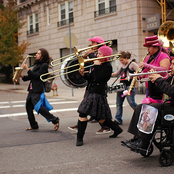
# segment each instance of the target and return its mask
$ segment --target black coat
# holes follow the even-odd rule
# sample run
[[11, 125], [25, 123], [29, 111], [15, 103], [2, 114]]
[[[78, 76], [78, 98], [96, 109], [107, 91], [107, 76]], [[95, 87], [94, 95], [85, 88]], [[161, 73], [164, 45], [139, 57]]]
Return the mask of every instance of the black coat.
[[171, 84], [172, 78], [174, 78], [173, 76], [169, 76], [168, 78], [164, 80], [162, 77], [161, 79], [161, 77], [156, 79], [155, 82], [155, 83], [161, 91], [173, 99], [174, 99], [174, 84]]
[[112, 67], [110, 63], [109, 62], [105, 62], [100, 65], [96, 65], [93, 67], [91, 68], [93, 69], [92, 72], [87, 74], [85, 73], [84, 77], [88, 82], [88, 86], [87, 84], [86, 90], [90, 93], [95, 93], [103, 95], [106, 95], [107, 86], [107, 82], [110, 78], [112, 73]]
[[27, 81], [30, 80], [30, 83], [28, 87], [28, 92], [30, 89], [30, 85], [32, 82], [32, 92], [38, 93], [42, 93], [44, 90], [44, 88], [43, 88], [45, 84], [42, 80], [41, 82], [40, 76], [43, 74], [47, 73], [48, 71], [48, 64], [43, 62], [38, 63], [40, 64], [36, 64], [33, 68], [33, 69], [28, 71], [28, 75], [23, 77], [23, 79], [22, 77], [23, 81]]

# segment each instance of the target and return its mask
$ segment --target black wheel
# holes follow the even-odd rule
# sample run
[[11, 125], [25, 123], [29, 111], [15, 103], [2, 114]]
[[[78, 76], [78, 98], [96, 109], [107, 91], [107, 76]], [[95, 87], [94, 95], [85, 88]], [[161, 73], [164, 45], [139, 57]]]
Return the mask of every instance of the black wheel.
[[153, 146], [152, 143], [147, 154], [146, 155], [146, 151], [141, 150], [140, 153], [143, 157], [147, 157], [151, 155], [153, 152]]
[[[154, 145], [159, 149], [160, 149], [161, 146], [160, 146], [163, 141], [165, 141], [166, 138], [166, 134], [164, 130], [162, 130], [162, 136], [160, 140], [161, 132], [159, 130], [155, 133], [155, 136], [153, 140]], [[161, 140], [161, 141], [160, 141]]]
[[172, 145], [170, 149], [174, 154], [174, 129], [172, 132], [172, 138], [171, 142], [173, 146]]
[[167, 167], [165, 166], [170, 166], [173, 162], [173, 152], [170, 150], [163, 149], [161, 153], [160, 152], [159, 162], [162, 166]]

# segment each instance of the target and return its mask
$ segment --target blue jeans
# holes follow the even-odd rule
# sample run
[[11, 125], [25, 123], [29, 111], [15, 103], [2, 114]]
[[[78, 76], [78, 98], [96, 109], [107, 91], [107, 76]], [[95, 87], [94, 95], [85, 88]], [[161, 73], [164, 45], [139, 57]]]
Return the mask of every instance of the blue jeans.
[[[117, 111], [115, 117], [115, 119], [121, 123], [123, 122], [122, 120], [123, 108], [123, 104], [125, 97], [126, 97], [129, 104], [132, 108], [133, 109], [135, 109], [137, 105], [137, 103], [135, 103], [135, 90], [136, 90], [134, 86], [134, 89], [132, 91], [131, 96], [125, 95], [127, 96], [121, 97], [121, 96], [123, 93], [123, 91], [117, 92], [116, 105], [117, 109], [116, 107]], [[126, 89], [127, 91], [129, 88], [129, 86], [127, 86]]]

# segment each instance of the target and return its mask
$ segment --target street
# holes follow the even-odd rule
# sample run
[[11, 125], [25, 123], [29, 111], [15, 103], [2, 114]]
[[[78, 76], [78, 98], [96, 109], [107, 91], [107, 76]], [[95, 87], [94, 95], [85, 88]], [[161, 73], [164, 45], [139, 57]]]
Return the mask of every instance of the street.
[[[1, 159], [0, 166], [0, 174], [50, 174], [54, 173], [63, 174], [109, 174], [113, 173], [122, 174], [133, 174], [158, 173], [158, 174], [173, 173], [173, 164], [168, 167], [161, 167], [158, 161], [160, 151], [154, 146], [154, 151], [150, 157], [144, 158], [139, 154], [131, 151], [121, 145], [120, 141], [132, 138], [132, 134], [126, 133], [133, 111], [125, 100], [124, 104], [123, 125], [120, 126], [125, 131], [116, 138], [108, 138], [112, 133], [100, 135], [96, 135], [95, 132], [100, 129], [99, 123], [88, 123], [87, 129], [84, 138], [84, 145], [80, 147], [76, 147], [76, 133], [68, 129], [68, 126], [72, 126], [76, 124], [78, 119], [77, 108], [79, 104], [78, 100], [72, 98], [68, 99], [57, 97], [48, 97], [48, 100], [53, 107], [52, 113], [60, 118], [60, 127], [58, 131], [54, 131], [52, 123], [48, 123], [46, 119], [40, 115], [35, 114], [39, 125], [39, 130], [25, 131], [25, 128], [29, 127], [27, 116], [25, 109], [25, 101], [27, 94], [2, 91], [0, 91], [0, 155]], [[114, 118], [116, 110], [115, 105], [115, 93], [108, 96], [108, 101]], [[141, 103], [143, 96], [136, 95], [136, 102]]]

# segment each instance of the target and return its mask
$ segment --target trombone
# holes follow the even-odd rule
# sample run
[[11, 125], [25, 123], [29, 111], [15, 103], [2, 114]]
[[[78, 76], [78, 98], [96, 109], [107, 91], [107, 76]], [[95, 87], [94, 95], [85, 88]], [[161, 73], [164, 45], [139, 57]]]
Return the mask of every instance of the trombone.
[[85, 63], [97, 60], [106, 58], [110, 58], [107, 62], [113, 61], [119, 59], [121, 55], [122, 54], [116, 54], [112, 55], [103, 57], [101, 57], [90, 59], [85, 59], [81, 56], [79, 56], [78, 60], [80, 68], [83, 69], [85, 64]]
[[[162, 71], [157, 71], [142, 73], [128, 73], [128, 74], [127, 78], [128, 76], [128, 81], [129, 81], [131, 77], [135, 77], [147, 75], [152, 74], [157, 74], [166, 73], [166, 75], [167, 76], [161, 77], [165, 79], [168, 75], [169, 72], [170, 74], [171, 70], [164, 70]], [[143, 82], [150, 81], [150, 79], [148, 78], [143, 78], [139, 80], [138, 78], [137, 81]]]
[[77, 58], [81, 52], [82, 52], [89, 49], [94, 48], [94, 47], [103, 45], [108, 44], [109, 47], [111, 47], [113, 42], [111, 41], [107, 41], [103, 43], [102, 43], [92, 46], [80, 49], [76, 49], [78, 48], [74, 47], [74, 53], [68, 55], [54, 60], [52, 62], [51, 60], [51, 65], [54, 66], [56, 66], [61, 64], [64, 62], [56, 63], [54, 63], [58, 61], [66, 58], [72, 56], [72, 58], [70, 60]]
[[41, 75], [40, 78], [43, 82], [46, 82], [47, 80], [62, 76], [63, 75], [71, 73], [77, 71], [79, 71], [79, 67], [78, 69], [76, 69], [63, 73], [53, 76], [51, 76], [47, 78], [42, 78], [45, 76], [56, 73], [56, 72], [63, 71], [66, 69], [79, 65], [81, 69], [82, 68], [87, 68], [95, 65], [90, 65], [85, 67], [85, 63], [90, 62], [97, 60], [106, 58], [110, 57], [110, 58], [107, 62], [113, 61], [119, 59], [121, 55], [122, 54], [115, 54], [113, 55], [102, 57], [101, 57], [90, 59], [84, 59], [80, 56], [79, 55], [78, 62], [80, 63], [70, 66], [63, 68], [65, 69], [60, 69], [50, 72], [46, 73]]
[[113, 42], [112, 41], [108, 41], [106, 42], [92, 46], [80, 49], [76, 49], [78, 48], [74, 47], [74, 52], [77, 57], [80, 55], [78, 54], [86, 50], [93, 48], [97, 46], [102, 46], [100, 45], [108, 44], [109, 47], [111, 47]]

